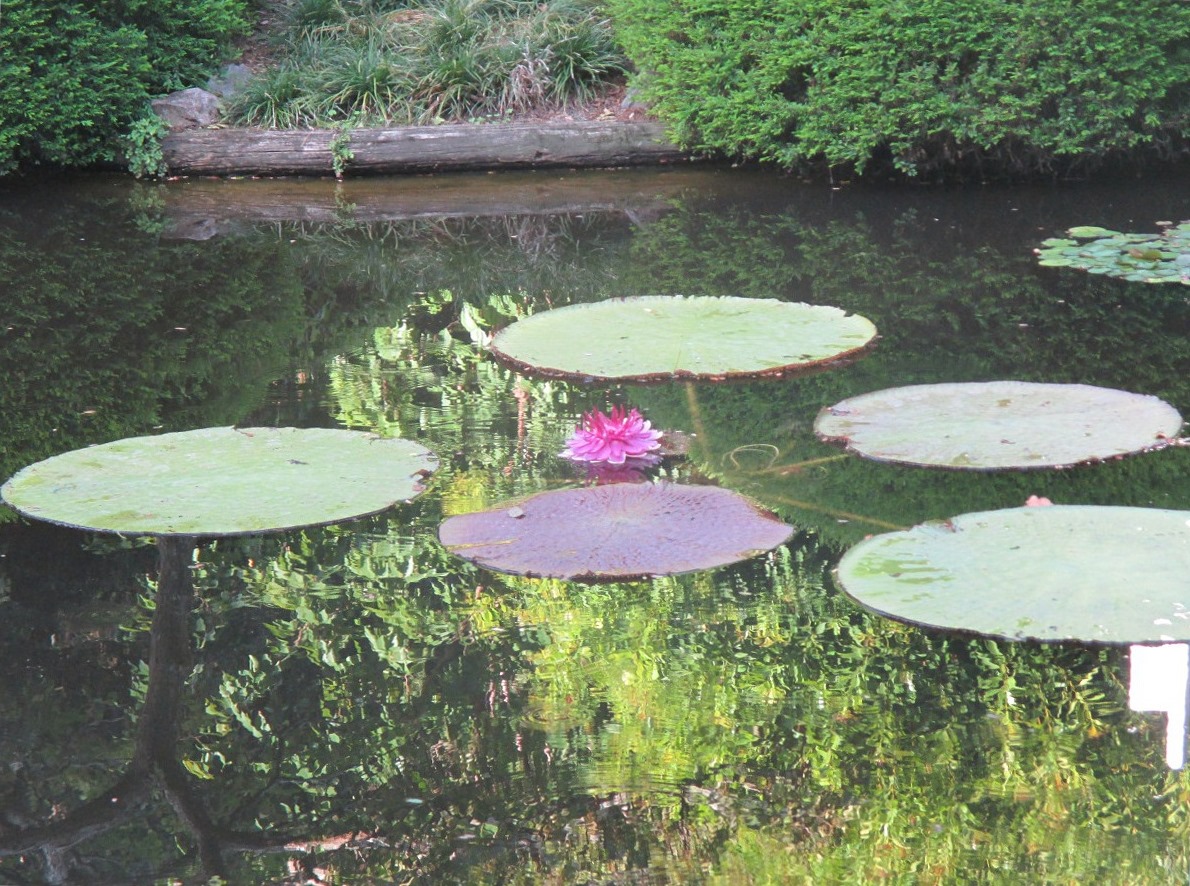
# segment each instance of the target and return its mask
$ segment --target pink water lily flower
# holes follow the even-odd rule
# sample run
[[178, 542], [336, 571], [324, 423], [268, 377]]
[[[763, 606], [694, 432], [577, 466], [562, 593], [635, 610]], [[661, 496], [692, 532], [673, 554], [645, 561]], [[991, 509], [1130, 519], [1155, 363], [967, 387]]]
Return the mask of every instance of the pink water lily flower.
[[643, 457], [660, 447], [661, 432], [652, 428], [651, 423], [643, 418], [636, 408], [626, 411], [623, 407], [614, 406], [609, 416], [596, 409], [584, 414], [582, 423], [568, 439], [566, 448], [559, 454], [573, 460], [589, 462], [604, 462], [615, 465], [622, 465], [626, 459]]

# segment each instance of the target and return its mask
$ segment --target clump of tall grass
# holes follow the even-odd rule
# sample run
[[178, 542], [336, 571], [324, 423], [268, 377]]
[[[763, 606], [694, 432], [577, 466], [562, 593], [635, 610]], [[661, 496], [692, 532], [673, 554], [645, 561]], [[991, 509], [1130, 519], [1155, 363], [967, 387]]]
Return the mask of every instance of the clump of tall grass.
[[229, 117], [240, 124], [282, 128], [313, 126], [411, 124], [502, 118], [511, 114], [559, 106], [589, 98], [624, 72], [625, 60], [613, 38], [612, 27], [593, 0], [289, 0], [276, 64], [256, 78], [229, 103]]

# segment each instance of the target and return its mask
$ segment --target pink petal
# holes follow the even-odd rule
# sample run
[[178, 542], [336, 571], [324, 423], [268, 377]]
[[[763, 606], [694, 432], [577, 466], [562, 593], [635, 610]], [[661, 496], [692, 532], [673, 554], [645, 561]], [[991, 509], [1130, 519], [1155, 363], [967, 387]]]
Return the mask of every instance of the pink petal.
[[596, 462], [606, 462], [616, 465], [623, 464], [625, 459], [644, 455], [660, 447], [661, 432], [652, 428], [651, 423], [644, 419], [636, 408], [628, 410], [621, 406], [613, 406], [609, 415], [596, 410], [585, 413], [581, 424], [567, 441], [566, 447], [559, 455], [577, 460]]

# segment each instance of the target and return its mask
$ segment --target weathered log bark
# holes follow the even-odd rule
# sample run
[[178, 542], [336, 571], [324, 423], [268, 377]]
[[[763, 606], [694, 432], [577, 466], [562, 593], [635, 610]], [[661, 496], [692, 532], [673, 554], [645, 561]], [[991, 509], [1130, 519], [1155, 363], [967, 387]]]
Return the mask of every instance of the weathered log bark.
[[341, 159], [345, 175], [555, 167], [611, 167], [670, 163], [690, 159], [666, 139], [663, 126], [655, 122], [619, 122], [579, 121], [523, 124], [471, 124], [352, 130], [345, 135], [327, 130], [280, 131], [245, 129], [202, 129], [173, 132], [163, 140], [164, 159], [173, 175], [333, 175], [336, 155]]

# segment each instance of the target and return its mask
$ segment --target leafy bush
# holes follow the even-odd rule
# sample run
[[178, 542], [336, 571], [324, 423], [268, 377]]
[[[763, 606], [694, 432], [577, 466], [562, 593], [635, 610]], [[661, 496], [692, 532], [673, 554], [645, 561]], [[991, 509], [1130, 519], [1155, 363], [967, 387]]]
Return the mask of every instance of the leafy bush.
[[146, 114], [132, 123], [124, 140], [124, 154], [130, 172], [137, 178], [161, 178], [167, 174], [168, 168], [163, 155], [162, 139], [168, 133], [169, 127], [165, 120], [149, 109]]
[[1119, 0], [833, 0], [608, 0], [621, 42], [640, 71], [639, 85], [685, 147], [795, 167], [815, 162], [862, 171], [875, 161], [889, 162], [908, 175], [944, 169], [978, 170], [985, 165], [1013, 173], [1049, 172], [1146, 149], [1167, 156], [1183, 148], [1190, 109], [1190, 4], [1151, 0], [1124, 3]]
[[115, 158], [119, 138], [142, 116], [149, 97], [191, 84], [214, 64], [235, 35], [246, 32], [247, 0], [208, 0], [153, 2], [146, 0], [116, 0], [103, 4], [58, 0], [27, 0], [3, 5], [0, 22], [0, 175], [22, 166], [41, 163], [65, 166], [85, 166]]

